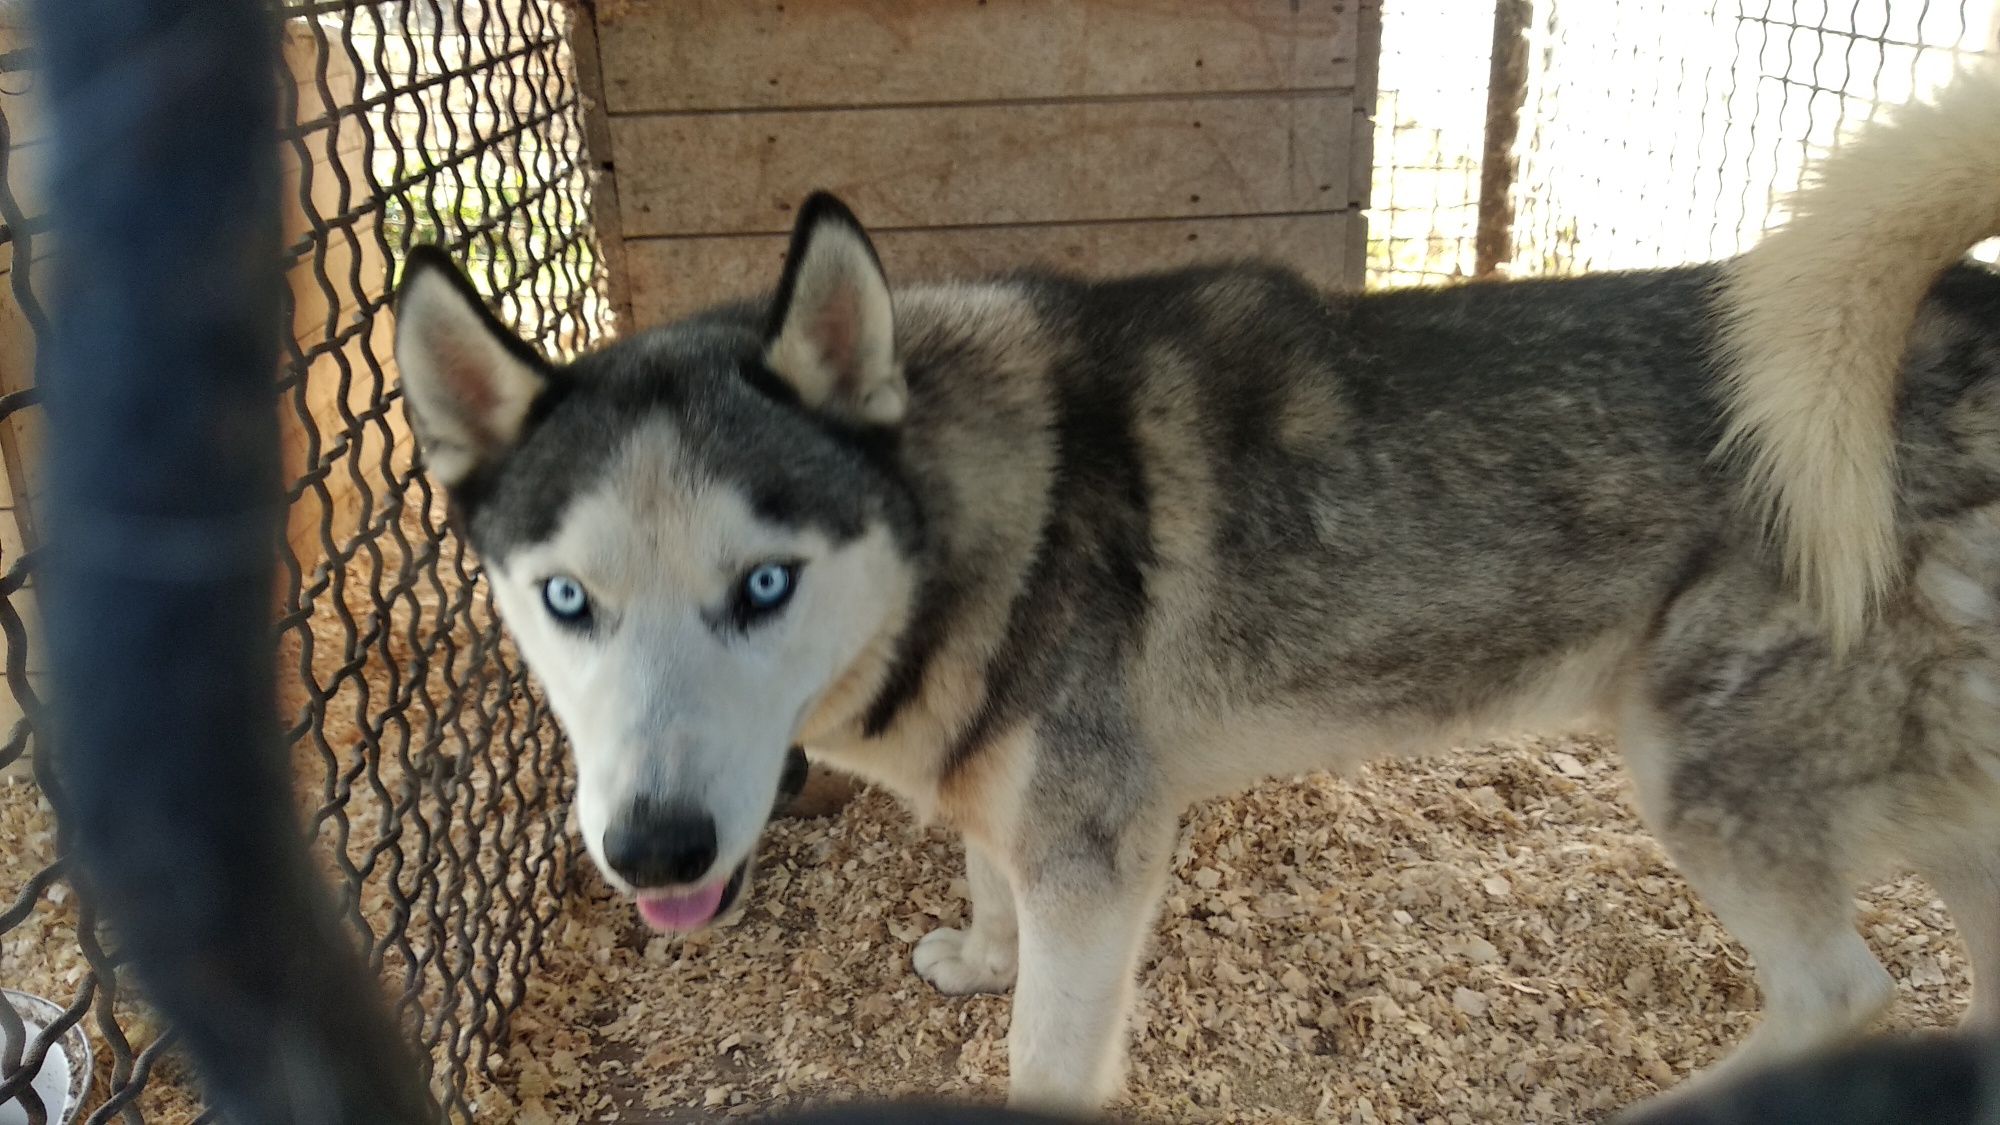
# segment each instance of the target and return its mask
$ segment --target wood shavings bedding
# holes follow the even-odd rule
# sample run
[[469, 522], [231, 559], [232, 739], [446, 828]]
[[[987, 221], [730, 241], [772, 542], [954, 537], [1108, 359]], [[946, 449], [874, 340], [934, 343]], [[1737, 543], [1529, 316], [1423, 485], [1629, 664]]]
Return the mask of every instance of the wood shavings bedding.
[[[1205, 805], [1190, 815], [1142, 978], [1128, 1094], [1113, 1112], [1142, 1121], [1573, 1122], [1596, 1120], [1713, 1060], [1754, 1022], [1757, 1000], [1743, 954], [1698, 903], [1629, 810], [1615, 757], [1599, 740], [1518, 739], [1427, 761], [1378, 765], [1347, 781], [1315, 776]], [[894, 800], [870, 791], [836, 816], [774, 824], [748, 915], [735, 927], [678, 942], [650, 934], [584, 863], [520, 1015], [502, 1076], [511, 1091], [479, 1091], [481, 1118], [521, 1122], [693, 1122], [824, 1101], [923, 1095], [995, 1102], [1005, 1090], [1007, 999], [940, 997], [909, 969], [910, 946], [932, 927], [964, 920], [963, 859], [946, 831], [918, 829]], [[1861, 929], [1901, 984], [1890, 1027], [1954, 1023], [1969, 993], [1962, 955], [1941, 903], [1920, 881], [1902, 878], [1861, 897]], [[83, 968], [70, 940], [74, 901], [48, 899], [0, 952], [10, 984], [66, 1000]], [[24, 778], [0, 786], [0, 812], [11, 840], [47, 844], [47, 810]], [[148, 1089], [147, 1120], [173, 1125], [193, 1119], [184, 1073], [170, 1055]], [[0, 875], [22, 880], [42, 849], [31, 845], [0, 856]], [[153, 1032], [134, 1014], [140, 1043]]]
[[[1597, 1120], [1712, 1061], [1753, 1023], [1758, 1003], [1744, 955], [1691, 893], [1629, 809], [1615, 756], [1598, 740], [1520, 738], [1428, 761], [1373, 766], [1351, 780], [1311, 777], [1205, 805], [1190, 815], [1142, 979], [1128, 1090], [1113, 1114], [1143, 1121], [1570, 1122]], [[918, 829], [890, 797], [868, 792], [836, 818], [778, 822], [770, 832], [751, 909], [736, 927], [679, 941], [649, 934], [587, 867], [532, 990], [508, 1064], [520, 1078], [520, 1121], [695, 1121], [829, 1100], [931, 1096], [994, 1102], [1005, 1090], [1007, 999], [939, 996], [909, 968], [911, 945], [934, 926], [963, 921], [963, 859], [946, 831]], [[1969, 992], [1961, 953], [1942, 906], [1925, 884], [1906, 878], [1875, 889], [1859, 902], [1861, 930], [1902, 984], [1890, 1027], [1954, 1023]]]

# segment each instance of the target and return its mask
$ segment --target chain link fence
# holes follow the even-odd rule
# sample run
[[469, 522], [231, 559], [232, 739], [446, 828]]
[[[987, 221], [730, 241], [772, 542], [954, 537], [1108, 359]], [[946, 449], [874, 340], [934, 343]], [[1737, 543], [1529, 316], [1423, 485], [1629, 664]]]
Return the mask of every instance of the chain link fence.
[[1508, 0], [1467, 5], [1449, 0], [1385, 0], [1370, 234], [1369, 284], [1379, 286], [1431, 283], [1494, 274], [1529, 276], [1681, 264], [1734, 255], [1783, 218], [1783, 203], [1812, 159], [1838, 142], [1845, 129], [1936, 88], [1964, 56], [1994, 50], [2000, 11], [1994, 0]]
[[[444, 500], [417, 471], [392, 363], [388, 286], [411, 243], [444, 242], [511, 322], [556, 357], [591, 345], [610, 325], [591, 213], [583, 111], [570, 54], [575, 10], [555, 0], [294, 0], [284, 6], [279, 83], [290, 323], [272, 400], [284, 433], [289, 512], [279, 572], [280, 700], [305, 819], [326, 875], [413, 1039], [430, 1047], [431, 1086], [453, 1120], [499, 1116], [506, 1030], [569, 878], [568, 765], [559, 733], [497, 625], [477, 569], [448, 531]], [[32, 341], [47, 332], [35, 265], [61, 246], [40, 215], [35, 50], [20, 26], [0, 23], [0, 317], [0, 468], [6, 472], [6, 537], [0, 541], [0, 630], [5, 636], [5, 741], [0, 750], [0, 895], [0, 984], [54, 1001], [0, 1004], [0, 1119], [41, 1123], [63, 1100], [25, 1096], [57, 1041], [88, 1045], [95, 1060], [80, 1121], [205, 1120], [164, 1030], [122, 988], [118, 950], [65, 883], [58, 779], [37, 737], [34, 489], [26, 472], [37, 434]]]

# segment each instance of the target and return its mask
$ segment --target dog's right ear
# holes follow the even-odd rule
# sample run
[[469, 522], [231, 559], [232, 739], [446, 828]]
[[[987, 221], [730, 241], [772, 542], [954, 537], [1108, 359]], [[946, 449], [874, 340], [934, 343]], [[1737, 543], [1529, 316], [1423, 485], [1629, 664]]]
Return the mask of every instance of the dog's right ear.
[[527, 344], [502, 324], [441, 249], [425, 244], [411, 249], [397, 293], [394, 351], [413, 424], [431, 473], [448, 488], [457, 487], [518, 443], [535, 401], [550, 385], [549, 365]]

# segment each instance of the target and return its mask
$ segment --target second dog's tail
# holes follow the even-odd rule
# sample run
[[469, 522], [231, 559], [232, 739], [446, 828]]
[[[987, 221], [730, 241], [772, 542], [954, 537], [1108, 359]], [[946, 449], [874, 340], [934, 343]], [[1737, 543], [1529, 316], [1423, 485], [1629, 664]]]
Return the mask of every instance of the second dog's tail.
[[1720, 295], [1722, 377], [1727, 418], [1721, 452], [1743, 458], [1751, 502], [1768, 521], [1791, 579], [1840, 649], [1860, 635], [1878, 598], [1900, 578], [1901, 552], [1897, 523], [1896, 400], [1909, 333], [1933, 281], [1977, 243], [2000, 233], [2000, 65], [1988, 62], [1962, 73], [1929, 103], [1913, 103], [1836, 150], [1819, 168], [1816, 182], [1794, 199], [1794, 217], [1730, 265]]

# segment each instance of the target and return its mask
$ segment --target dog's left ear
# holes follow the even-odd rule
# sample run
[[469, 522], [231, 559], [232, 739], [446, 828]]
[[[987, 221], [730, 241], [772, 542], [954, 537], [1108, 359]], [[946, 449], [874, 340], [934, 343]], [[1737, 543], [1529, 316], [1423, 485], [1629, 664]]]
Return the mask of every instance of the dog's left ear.
[[891, 295], [876, 252], [853, 213], [830, 193], [813, 193], [802, 206], [766, 331], [765, 362], [809, 406], [851, 423], [890, 426], [902, 421], [907, 405], [907, 387], [895, 352]]

